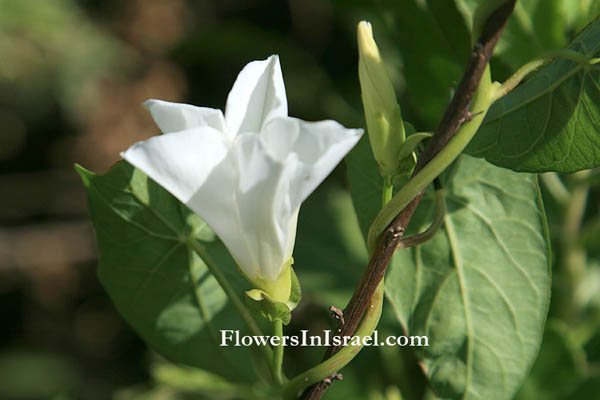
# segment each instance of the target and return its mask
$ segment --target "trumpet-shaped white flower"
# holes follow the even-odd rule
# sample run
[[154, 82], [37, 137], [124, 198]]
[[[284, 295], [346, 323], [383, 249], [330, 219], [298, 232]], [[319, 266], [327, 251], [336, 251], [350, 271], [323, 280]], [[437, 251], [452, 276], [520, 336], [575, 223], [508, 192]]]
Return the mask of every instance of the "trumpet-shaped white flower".
[[347, 129], [335, 121], [307, 122], [287, 116], [287, 101], [279, 60], [276, 54], [263, 61], [252, 61], [241, 71], [228, 97], [224, 117], [220, 110], [154, 100], [144, 102], [163, 134], [135, 144], [120, 155], [141, 170], [185, 204], [207, 222], [226, 246], [242, 271], [253, 284], [269, 293], [272, 283], [278, 280], [290, 264], [295, 238], [299, 206], [325, 178], [357, 142], [363, 133], [361, 129]]

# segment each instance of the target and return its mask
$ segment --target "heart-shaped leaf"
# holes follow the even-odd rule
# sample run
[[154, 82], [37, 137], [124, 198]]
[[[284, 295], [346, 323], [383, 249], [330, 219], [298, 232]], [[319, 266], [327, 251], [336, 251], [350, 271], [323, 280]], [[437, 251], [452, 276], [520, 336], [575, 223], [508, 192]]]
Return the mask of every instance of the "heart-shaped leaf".
[[[397, 317], [409, 335], [429, 337], [429, 347], [420, 348], [417, 353], [439, 398], [458, 399], [510, 399], [526, 375], [539, 349], [549, 300], [550, 285], [549, 250], [545, 218], [535, 175], [517, 173], [491, 165], [486, 161], [462, 155], [442, 177], [447, 193], [446, 204], [448, 210], [443, 228], [431, 241], [415, 248], [400, 250], [394, 256], [386, 277], [386, 294], [394, 307]], [[353, 200], [364, 236], [379, 209], [381, 201], [381, 179], [367, 143], [363, 139], [348, 157], [348, 171]], [[433, 193], [427, 192], [417, 210], [405, 235], [411, 235], [428, 228], [434, 213]]]
[[[418, 348], [417, 354], [438, 396], [445, 399], [511, 399], [527, 373], [539, 350], [549, 302], [550, 286], [549, 246], [546, 230], [546, 223], [536, 175], [516, 173], [468, 156], [463, 156], [441, 177], [447, 190], [446, 200], [447, 212], [442, 229], [432, 240], [420, 246], [397, 252], [386, 278], [386, 292], [395, 309], [397, 316], [409, 335], [428, 335], [430, 347]], [[430, 193], [426, 193], [412, 220], [408, 234], [423, 230], [430, 224], [434, 205]]]
[[241, 347], [220, 347], [220, 329], [245, 330], [240, 319], [230, 305], [226, 296], [203, 262], [187, 244], [186, 240], [191, 234], [202, 243], [233, 286], [241, 293], [247, 289], [228, 253], [208, 226], [196, 215], [143, 173], [122, 160], [105, 175], [97, 175], [79, 166], [76, 167], [87, 190], [90, 214], [95, 228], [100, 255], [99, 275], [101, 282], [120, 313], [142, 338], [159, 353], [173, 361], [199, 367], [236, 381], [256, 379], [251, 368], [250, 349]]

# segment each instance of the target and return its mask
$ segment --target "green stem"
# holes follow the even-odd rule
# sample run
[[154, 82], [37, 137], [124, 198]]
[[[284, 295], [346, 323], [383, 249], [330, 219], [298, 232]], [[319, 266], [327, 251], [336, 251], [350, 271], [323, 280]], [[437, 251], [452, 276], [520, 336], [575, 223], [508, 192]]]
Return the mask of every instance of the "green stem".
[[537, 58], [527, 63], [518, 69], [510, 78], [505, 81], [495, 93], [493, 100], [493, 103], [504, 96], [516, 87], [525, 77], [553, 59], [556, 58], [561, 58], [576, 62], [587, 66], [596, 64], [599, 60], [595, 58], [593, 59], [588, 58], [586, 55], [570, 49], [557, 49], [547, 52], [538, 58]]
[[[284, 399], [292, 400], [297, 398], [298, 394], [304, 389], [333, 375], [347, 364], [361, 351], [364, 342], [361, 340], [361, 346], [344, 346], [335, 354], [318, 365], [297, 376], [285, 386], [283, 394]], [[364, 337], [370, 337], [377, 326], [382, 312], [384, 291], [384, 280], [382, 279], [371, 299], [369, 307], [361, 323], [355, 332], [355, 336]], [[388, 204], [393, 196], [393, 186], [391, 176], [387, 176], [383, 178], [382, 197], [382, 207]]]
[[596, 63], [596, 59], [591, 59], [586, 55], [571, 49], [563, 48], [565, 49], [557, 49], [546, 52], [542, 57], [547, 59], [548, 58], [561, 58], [573, 61], [582, 64], [591, 65]]
[[[187, 242], [204, 262], [210, 272], [228, 297], [230, 301], [245, 323], [253, 335], [263, 336], [263, 334], [256, 322], [242, 302], [235, 291], [222, 272], [213, 261], [202, 244], [192, 237], [188, 237]], [[272, 365], [273, 353], [270, 347], [266, 346], [259, 346], [259, 347], [263, 354], [269, 365]]]
[[496, 92], [493, 101], [496, 101], [504, 96], [514, 89], [525, 77], [539, 68], [549, 61], [549, 59], [537, 59], [529, 62], [521, 67], [510, 77], [504, 82]]
[[378, 214], [369, 231], [368, 238], [368, 248], [374, 248], [381, 232], [385, 229], [399, 212], [403, 209], [428, 185], [438, 176], [460, 155], [477, 131], [494, 99], [495, 92], [500, 85], [491, 81], [490, 69], [488, 65], [476, 92], [471, 105], [471, 110], [474, 114], [473, 119], [463, 124], [451, 141], [429, 162], [405, 185], [401, 188], [387, 205]]
[[419, 234], [412, 236], [403, 238], [399, 248], [404, 248], [416, 246], [424, 243], [432, 239], [442, 226], [444, 222], [444, 218], [446, 213], [445, 189], [439, 189], [435, 191], [434, 197], [435, 209], [434, 220], [429, 228], [425, 231]]
[[391, 182], [391, 176], [384, 177], [382, 192], [382, 205], [384, 206], [392, 199], [393, 195], [393, 186]]
[[364, 337], [370, 337], [377, 326], [381, 315], [384, 289], [384, 285], [382, 280], [377, 288], [374, 294], [368, 309], [361, 324], [356, 331], [355, 336], [361, 337], [361, 346], [355, 346], [349, 345], [344, 347], [330, 358], [318, 365], [297, 376], [286, 385], [283, 392], [284, 399], [289, 400], [296, 399], [300, 392], [306, 388], [334, 374], [350, 362], [360, 351], [364, 342]]
[[[562, 319], [570, 326], [575, 326], [580, 320], [582, 312], [582, 307], [579, 303], [577, 294], [585, 278], [585, 274], [587, 266], [586, 252], [580, 243], [581, 228], [585, 213], [590, 187], [584, 180], [583, 183], [576, 184], [571, 193], [570, 200], [565, 212], [563, 230], [560, 240], [562, 261], [560, 264], [559, 277], [561, 284], [559, 294], [562, 290], [564, 300], [559, 303]], [[586, 170], [580, 171], [572, 175], [580, 179], [588, 175], [590, 171]]]
[[565, 186], [556, 172], [546, 172], [548, 173], [539, 174], [542, 182], [550, 193], [559, 204], [566, 208], [570, 200], [571, 195], [568, 190]]
[[273, 324], [273, 335], [280, 338], [280, 345], [274, 347], [273, 352], [273, 356], [271, 370], [272, 370], [274, 379], [277, 384], [282, 385], [284, 381], [282, 370], [284, 352], [283, 339], [283, 325], [282, 321], [278, 319]]

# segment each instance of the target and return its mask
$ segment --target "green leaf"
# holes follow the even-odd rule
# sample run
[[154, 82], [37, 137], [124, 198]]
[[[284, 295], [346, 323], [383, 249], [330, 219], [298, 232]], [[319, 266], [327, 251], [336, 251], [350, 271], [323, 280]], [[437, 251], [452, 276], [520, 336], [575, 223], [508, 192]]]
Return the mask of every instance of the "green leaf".
[[[600, 116], [600, 65], [593, 66], [564, 59], [557, 59], [550, 64], [538, 71], [527, 81], [494, 104], [488, 113], [480, 130], [466, 149], [466, 153], [479, 157], [484, 157], [489, 161], [497, 165], [518, 171], [539, 172], [549, 171], [570, 172], [591, 168], [600, 165]], [[590, 58], [600, 56], [600, 18], [584, 30], [568, 48]]]
[[[386, 278], [386, 294], [394, 307], [398, 318], [409, 335], [428, 335], [430, 347], [418, 348], [417, 353], [437, 395], [445, 399], [511, 399], [527, 373], [539, 349], [549, 301], [550, 285], [549, 246], [545, 219], [536, 176], [515, 173], [469, 156], [461, 156], [441, 178], [447, 191], [447, 212], [443, 228], [432, 240], [419, 247], [397, 251]], [[432, 192], [427, 192], [417, 210], [406, 235], [411, 235], [429, 226], [433, 210]]]
[[[409, 335], [429, 335], [431, 346], [418, 353], [438, 394], [443, 398], [471, 398], [478, 390], [481, 398], [511, 398], [533, 361], [538, 350], [548, 305], [550, 279], [548, 246], [543, 209], [539, 197], [535, 175], [518, 174], [464, 155], [443, 177], [448, 191], [448, 220], [453, 229], [450, 233], [447, 226], [428, 243], [416, 249], [401, 250], [395, 254], [386, 279], [386, 293]], [[352, 197], [363, 235], [367, 234], [370, 225], [381, 206], [381, 180], [367, 140], [361, 140], [347, 158], [348, 172]], [[428, 227], [433, 213], [432, 193], [428, 191], [414, 216], [407, 234], [413, 234]], [[464, 291], [461, 293], [454, 256], [459, 256]], [[471, 313], [470, 331], [466, 331], [465, 316]], [[430, 313], [431, 321], [427, 326], [426, 317]], [[468, 370], [470, 382], [468, 388], [466, 384]]]
[[212, 394], [235, 393], [236, 387], [219, 376], [209, 373], [203, 370], [194, 368], [177, 366], [171, 363], [161, 362], [155, 362], [151, 369], [151, 373], [154, 379], [157, 383], [166, 385], [184, 392]]
[[186, 244], [186, 237], [193, 235], [203, 244], [231, 283], [241, 293], [247, 289], [227, 251], [203, 221], [143, 173], [122, 160], [105, 175], [97, 175], [76, 165], [87, 191], [90, 215], [95, 228], [100, 255], [99, 275], [100, 280], [119, 312], [144, 340], [158, 352], [172, 361], [202, 368], [233, 380], [255, 380], [249, 367], [251, 363], [249, 349], [241, 347], [218, 347], [221, 336], [218, 329], [243, 329], [241, 322], [228, 302], [226, 296], [203, 262]]
[[559, 400], [564, 399], [578, 387], [584, 381], [583, 365], [585, 365], [585, 354], [582, 349], [570, 343], [568, 335], [570, 329], [556, 321], [549, 321], [544, 336], [539, 355], [528, 377], [516, 396], [516, 400], [535, 400], [539, 399], [552, 400]]

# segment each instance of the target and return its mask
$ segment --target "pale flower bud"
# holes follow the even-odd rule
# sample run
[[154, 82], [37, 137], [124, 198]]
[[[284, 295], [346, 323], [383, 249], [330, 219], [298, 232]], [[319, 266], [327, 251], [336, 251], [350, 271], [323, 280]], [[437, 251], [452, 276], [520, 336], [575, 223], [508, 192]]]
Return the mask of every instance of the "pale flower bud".
[[400, 160], [398, 156], [399, 150], [405, 139], [405, 133], [399, 105], [398, 105], [392, 82], [387, 72], [376, 43], [374, 41], [371, 24], [365, 21], [360, 21], [357, 29], [359, 56], [359, 77], [361, 88], [361, 92], [370, 143], [381, 174], [387, 176], [394, 174], [398, 168]]

